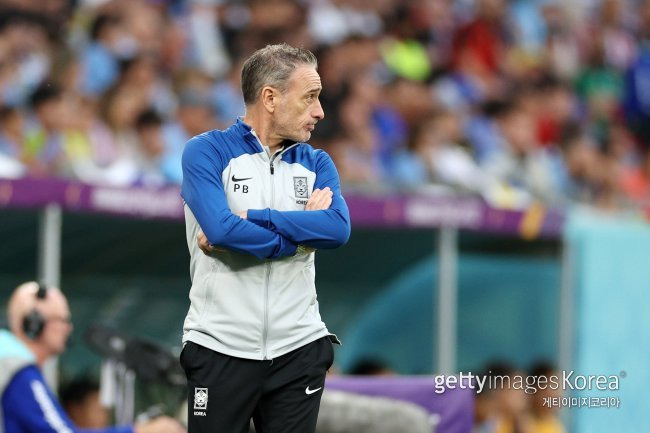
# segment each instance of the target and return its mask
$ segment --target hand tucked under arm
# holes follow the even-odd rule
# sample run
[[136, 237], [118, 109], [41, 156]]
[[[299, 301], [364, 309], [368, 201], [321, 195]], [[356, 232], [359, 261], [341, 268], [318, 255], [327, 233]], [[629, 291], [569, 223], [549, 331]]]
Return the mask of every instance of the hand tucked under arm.
[[[199, 230], [197, 237], [197, 242], [199, 247], [203, 253], [207, 255], [212, 257], [216, 253], [221, 253], [229, 251], [222, 247], [210, 244], [206, 236], [202, 230]], [[247, 219], [247, 210], [236, 213], [239, 217], [243, 219]]]
[[323, 210], [328, 209], [331, 205], [332, 201], [333, 193], [329, 187], [325, 187], [324, 189], [314, 189], [314, 190], [306, 205], [305, 210]]

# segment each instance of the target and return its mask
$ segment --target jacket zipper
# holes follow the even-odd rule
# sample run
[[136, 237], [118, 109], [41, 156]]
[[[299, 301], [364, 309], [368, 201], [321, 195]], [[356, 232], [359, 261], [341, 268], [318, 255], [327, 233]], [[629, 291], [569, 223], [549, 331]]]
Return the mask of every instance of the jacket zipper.
[[267, 259], [266, 281], [265, 288], [264, 303], [265, 301], [264, 314], [263, 341], [263, 360], [268, 360], [267, 347], [268, 330], [268, 326], [269, 294], [270, 278], [272, 262]]
[[[270, 279], [272, 267], [272, 261], [268, 259], [267, 264], [265, 291], [264, 325], [263, 330], [263, 359], [268, 361], [268, 349], [267, 345], [268, 341], [268, 326], [269, 304], [269, 295]], [[270, 185], [271, 191], [271, 199], [269, 208], [273, 208], [274, 200], [274, 161], [278, 153], [271, 156], [269, 160], [271, 179]]]
[[[272, 267], [272, 260], [267, 259], [266, 282], [265, 286], [264, 311], [263, 341], [263, 360], [268, 360], [267, 339], [268, 341], [268, 326], [269, 304], [269, 295], [270, 279]], [[294, 145], [290, 146], [282, 151], [276, 153], [269, 158], [269, 163], [271, 179], [271, 199], [269, 208], [273, 209], [275, 199], [274, 182], [274, 160], [290, 148], [296, 145], [295, 143]]]

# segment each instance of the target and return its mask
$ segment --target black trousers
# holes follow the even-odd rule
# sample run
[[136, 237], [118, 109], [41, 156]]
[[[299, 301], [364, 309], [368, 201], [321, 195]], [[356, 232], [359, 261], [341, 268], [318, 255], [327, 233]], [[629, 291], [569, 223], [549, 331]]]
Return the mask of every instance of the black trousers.
[[314, 433], [326, 374], [334, 361], [334, 353], [330, 337], [324, 337], [270, 361], [260, 361], [238, 358], [222, 354], [191, 342], [186, 344], [179, 358], [188, 380], [188, 433], [247, 433], [252, 417], [257, 433]]

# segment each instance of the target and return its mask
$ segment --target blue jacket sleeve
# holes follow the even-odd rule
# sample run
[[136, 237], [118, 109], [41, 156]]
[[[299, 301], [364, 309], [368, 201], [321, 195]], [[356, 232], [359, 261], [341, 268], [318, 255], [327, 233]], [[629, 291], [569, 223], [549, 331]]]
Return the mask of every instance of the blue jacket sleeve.
[[45, 383], [41, 374], [37, 367], [31, 366], [23, 369], [14, 376], [2, 396], [2, 403], [5, 420], [5, 433], [133, 433], [133, 426], [111, 427], [100, 429], [80, 429], [76, 427], [65, 413], [62, 408]]
[[329, 186], [333, 193], [331, 206], [328, 210], [308, 211], [280, 211], [272, 209], [254, 210], [248, 210], [248, 219], [256, 224], [269, 229], [285, 237], [295, 243], [319, 249], [327, 249], [336, 248], [346, 243], [349, 238], [351, 227], [348, 207], [341, 193], [339, 176], [333, 161], [325, 151], [319, 151], [316, 163], [316, 177], [314, 189], [322, 189]]
[[237, 252], [251, 254], [259, 258], [276, 258], [294, 255], [297, 246], [292, 242], [277, 233], [259, 226], [232, 213], [228, 205], [221, 177], [225, 164], [222, 158], [209, 141], [199, 136], [192, 139], [188, 142], [183, 153], [182, 160], [183, 178], [181, 192], [182, 197], [196, 218], [210, 244], [223, 247]]

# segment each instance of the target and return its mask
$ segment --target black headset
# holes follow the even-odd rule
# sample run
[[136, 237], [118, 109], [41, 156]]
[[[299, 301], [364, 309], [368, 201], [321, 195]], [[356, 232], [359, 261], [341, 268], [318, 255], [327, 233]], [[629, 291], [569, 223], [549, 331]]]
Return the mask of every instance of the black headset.
[[[42, 334], [46, 321], [42, 314], [35, 308], [34, 308], [23, 317], [22, 326], [24, 334], [31, 340], [35, 340]], [[37, 301], [42, 300], [46, 298], [48, 289], [45, 285], [38, 283], [38, 289], [35, 295]]]

